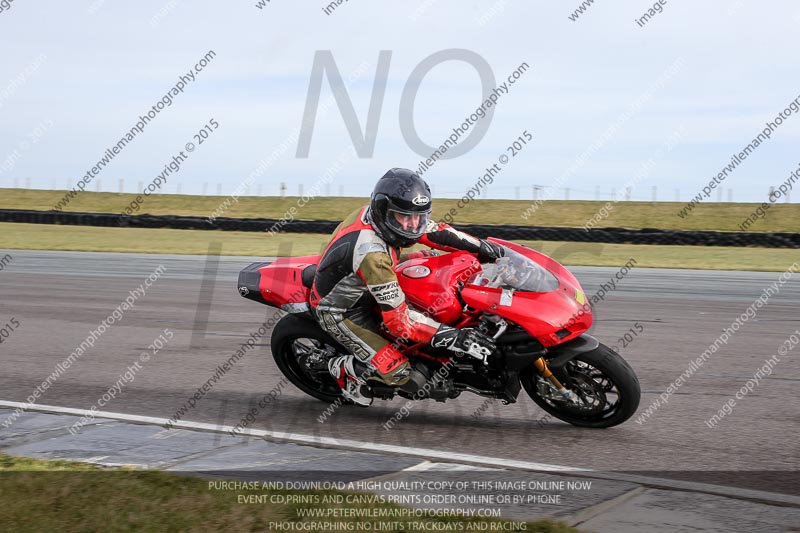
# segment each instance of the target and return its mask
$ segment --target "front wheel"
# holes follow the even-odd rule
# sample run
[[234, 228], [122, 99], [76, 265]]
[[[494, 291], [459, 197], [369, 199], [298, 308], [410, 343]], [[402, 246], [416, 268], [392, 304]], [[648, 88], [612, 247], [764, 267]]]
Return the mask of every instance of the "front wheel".
[[537, 405], [553, 416], [576, 426], [598, 428], [606, 428], [621, 424], [634, 414], [639, 405], [641, 393], [639, 381], [633, 370], [621, 356], [601, 343], [595, 350], [580, 354], [565, 364], [561, 371], [556, 372], [565, 388], [572, 393], [569, 399], [565, 398], [553, 387], [551, 383], [531, 367], [521, 375], [521, 382], [527, 393]]

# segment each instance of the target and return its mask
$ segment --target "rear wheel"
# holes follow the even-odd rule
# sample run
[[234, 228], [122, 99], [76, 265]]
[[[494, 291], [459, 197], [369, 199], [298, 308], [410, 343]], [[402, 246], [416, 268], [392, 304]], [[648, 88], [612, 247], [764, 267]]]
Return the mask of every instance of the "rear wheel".
[[278, 367], [287, 379], [304, 392], [325, 402], [335, 402], [341, 395], [341, 390], [328, 369], [328, 360], [339, 355], [347, 354], [346, 350], [324, 331], [313, 321], [292, 315], [286, 315], [275, 325], [271, 340], [271, 347], [274, 359]]
[[532, 367], [521, 376], [522, 385], [535, 403], [548, 413], [564, 421], [577, 426], [597, 428], [606, 428], [620, 424], [632, 416], [638, 407], [641, 394], [639, 382], [632, 368], [621, 356], [601, 343], [597, 349], [579, 355], [565, 364], [562, 370], [558, 373], [564, 387], [573, 393], [569, 399], [564, 398], [553, 386]]

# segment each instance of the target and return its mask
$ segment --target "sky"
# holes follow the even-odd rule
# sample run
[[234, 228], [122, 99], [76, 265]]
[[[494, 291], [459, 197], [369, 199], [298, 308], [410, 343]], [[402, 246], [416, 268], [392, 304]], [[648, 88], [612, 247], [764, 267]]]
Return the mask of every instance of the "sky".
[[[238, 190], [261, 195], [306, 192], [368, 196], [376, 180], [392, 166], [416, 169], [425, 156], [405, 139], [401, 125], [412, 126], [423, 143], [437, 147], [482, 104], [485, 89], [500, 85], [523, 63], [529, 67], [481, 120], [457, 141], [478, 143], [458, 157], [438, 160], [424, 175], [438, 197], [458, 197], [477, 186], [483, 197], [533, 199], [535, 185], [547, 199], [614, 199], [629, 186], [631, 200], [689, 201], [800, 94], [796, 37], [800, 24], [800, 5], [786, 0], [768, 2], [711, 0], [703, 3], [669, 0], [643, 26], [636, 22], [654, 5], [648, 1], [596, 1], [575, 17], [580, 2], [413, 0], [402, 2], [348, 0], [325, 13], [327, 2], [279, 0], [228, 3], [178, 0], [125, 3], [106, 0], [71, 2], [17, 0], [0, 5], [0, 189], [15, 186], [45, 189], [72, 187], [210, 50], [215, 56], [89, 183], [86, 190], [120, 191], [136, 192], [154, 180], [182, 150], [186, 158], [168, 177], [160, 192], [226, 195]], [[761, 202], [799, 167], [800, 113], [792, 113], [719, 184], [723, 201]], [[328, 70], [322, 77], [319, 113], [305, 122], [314, 126], [307, 157], [297, 152], [315, 60], [329, 53], [344, 81], [357, 121], [348, 126], [332, 94]], [[371, 111], [375, 134], [354, 154], [351, 130], [363, 135]], [[483, 174], [496, 163], [499, 169], [488, 184]], [[419, 70], [432, 57], [445, 59]], [[715, 190], [706, 201], [719, 199]]]

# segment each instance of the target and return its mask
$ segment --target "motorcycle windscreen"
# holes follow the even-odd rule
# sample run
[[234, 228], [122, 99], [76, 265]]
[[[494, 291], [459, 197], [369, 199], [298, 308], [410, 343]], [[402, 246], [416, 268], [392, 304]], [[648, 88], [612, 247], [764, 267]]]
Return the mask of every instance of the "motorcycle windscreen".
[[484, 264], [482, 273], [478, 274], [470, 283], [491, 288], [508, 288], [530, 292], [550, 292], [556, 290], [559, 285], [559, 281], [553, 274], [531, 259], [507, 247], [503, 247], [506, 255], [496, 260], [494, 264]]

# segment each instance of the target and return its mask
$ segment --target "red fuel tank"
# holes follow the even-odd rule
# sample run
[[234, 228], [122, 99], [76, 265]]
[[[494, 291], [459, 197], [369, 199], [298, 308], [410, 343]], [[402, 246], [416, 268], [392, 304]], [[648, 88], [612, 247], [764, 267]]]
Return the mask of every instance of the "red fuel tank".
[[481, 271], [481, 266], [475, 257], [467, 252], [456, 252], [440, 256], [408, 260], [396, 266], [395, 270], [402, 289], [407, 296], [410, 304], [417, 310], [438, 321], [450, 325], [454, 324], [462, 317], [462, 306], [457, 297], [455, 290], [458, 282], [466, 283], [474, 274]]

